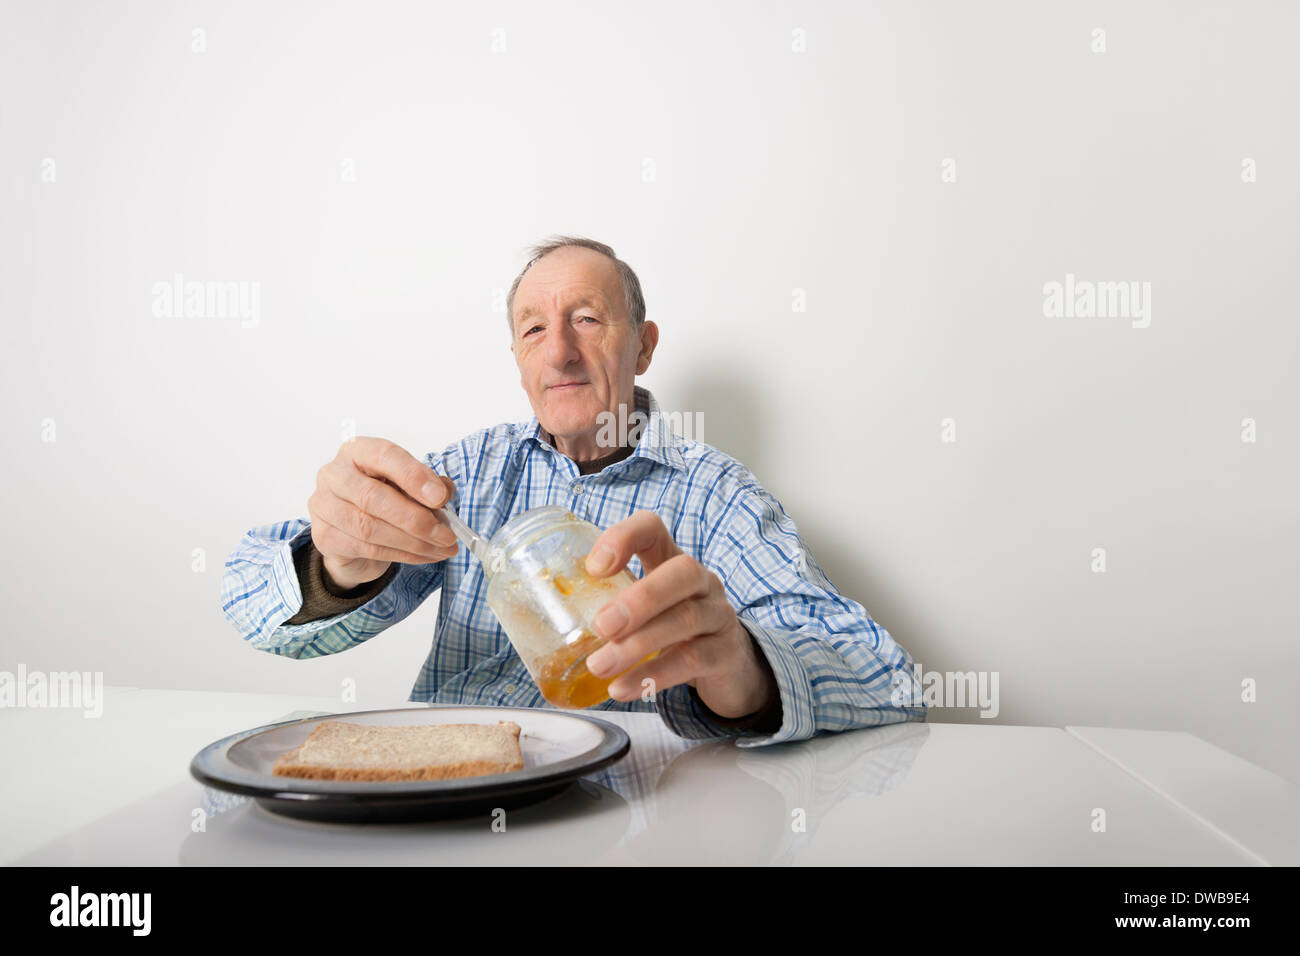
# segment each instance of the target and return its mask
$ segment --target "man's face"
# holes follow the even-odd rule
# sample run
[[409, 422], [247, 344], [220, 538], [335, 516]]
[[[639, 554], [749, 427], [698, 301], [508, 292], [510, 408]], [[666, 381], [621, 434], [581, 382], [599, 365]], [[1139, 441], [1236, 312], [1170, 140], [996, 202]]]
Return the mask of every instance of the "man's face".
[[629, 416], [633, 410], [633, 382], [648, 366], [657, 338], [657, 328], [647, 320], [638, 336], [627, 313], [622, 284], [614, 263], [600, 253], [583, 247], [562, 247], [541, 258], [526, 272], [517, 289], [513, 309], [512, 351], [521, 374], [521, 381], [540, 424], [555, 438], [558, 449], [578, 461], [609, 454], [612, 448], [599, 448], [595, 443], [601, 411], [617, 414], [620, 402], [626, 405]]

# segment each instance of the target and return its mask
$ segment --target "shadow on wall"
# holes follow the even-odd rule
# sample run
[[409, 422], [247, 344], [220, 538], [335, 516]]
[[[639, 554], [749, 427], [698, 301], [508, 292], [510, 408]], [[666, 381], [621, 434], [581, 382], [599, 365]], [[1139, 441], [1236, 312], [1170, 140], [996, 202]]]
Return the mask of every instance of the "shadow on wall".
[[[773, 395], [764, 393], [753, 380], [718, 369], [696, 369], [676, 391], [681, 398], [680, 406], [663, 410], [703, 413], [703, 440], [745, 464], [764, 487], [781, 502], [817, 562], [839, 592], [863, 605], [874, 620], [889, 632], [926, 669], [933, 665], [930, 645], [922, 640], [917, 626], [910, 626], [902, 602], [892, 600], [880, 582], [887, 579], [878, 569], [888, 563], [888, 555], [870, 554], [867, 545], [856, 544], [845, 533], [843, 524], [834, 524], [801, 506], [810, 496], [793, 494], [794, 490], [774, 484], [777, 460], [785, 460], [795, 448], [803, 458], [801, 470], [811, 476], [838, 466], [836, 449], [809, 450], [771, 429]], [[849, 514], [859, 504], [849, 501], [836, 503], [838, 509]]]

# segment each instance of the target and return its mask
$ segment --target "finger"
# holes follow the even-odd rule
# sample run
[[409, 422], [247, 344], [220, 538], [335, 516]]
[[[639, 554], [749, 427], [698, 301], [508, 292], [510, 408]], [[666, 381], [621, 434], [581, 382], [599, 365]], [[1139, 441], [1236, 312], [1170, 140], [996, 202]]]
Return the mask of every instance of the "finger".
[[[599, 636], [608, 640], [618, 640], [645, 626], [649, 622], [680, 603], [709, 596], [712, 589], [712, 573], [688, 555], [680, 553], [626, 588], [599, 610], [593, 619], [593, 627]], [[691, 636], [702, 631], [692, 630], [687, 636]]]
[[455, 543], [454, 535], [449, 535], [450, 540], [437, 540], [439, 536], [435, 534], [435, 540], [423, 539], [392, 525], [380, 518], [363, 511], [352, 503], [339, 498], [330, 491], [318, 489], [309, 500], [309, 511], [314, 518], [324, 520], [332, 526], [344, 531], [354, 539], [438, 559]]
[[588, 658], [587, 668], [598, 677], [609, 677], [633, 666], [653, 652], [665, 653], [677, 644], [714, 635], [723, 631], [735, 618], [734, 610], [710, 600], [700, 599], [682, 602], [656, 617], [642, 628], [629, 632], [621, 639], [611, 640]]
[[370, 477], [345, 464], [329, 472], [327, 488], [337, 497], [352, 504], [363, 512], [415, 536], [442, 546], [450, 546], [455, 534], [433, 514], [432, 510], [407, 496], [404, 491], [379, 478]]
[[322, 518], [312, 523], [312, 536], [318, 550], [323, 554], [328, 554], [345, 560], [357, 558], [408, 564], [429, 564], [446, 558], [432, 557], [374, 544], [357, 539]]
[[455, 487], [449, 479], [439, 475], [393, 442], [379, 438], [362, 437], [345, 444], [351, 460], [359, 470], [373, 478], [385, 478], [412, 499], [432, 508], [439, 508], [450, 499]]
[[586, 563], [587, 572], [598, 577], [608, 576], [623, 568], [634, 554], [639, 557], [646, 572], [652, 571], [673, 557], [683, 553], [673, 540], [661, 518], [653, 511], [641, 510], [604, 531], [594, 543]]
[[720, 635], [710, 635], [675, 644], [656, 658], [631, 669], [611, 682], [609, 692], [614, 700], [633, 700], [641, 695], [646, 680], [652, 681], [648, 688], [656, 695], [674, 686], [715, 674], [725, 649], [725, 639]]

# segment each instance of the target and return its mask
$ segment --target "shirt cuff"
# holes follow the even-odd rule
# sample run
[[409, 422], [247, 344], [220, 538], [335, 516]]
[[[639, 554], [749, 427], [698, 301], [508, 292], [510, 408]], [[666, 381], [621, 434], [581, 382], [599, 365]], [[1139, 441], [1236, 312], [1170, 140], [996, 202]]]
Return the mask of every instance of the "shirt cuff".
[[[685, 684], [676, 685], [656, 696], [657, 709], [669, 730], [678, 736], [690, 739], [734, 736], [738, 747], [754, 747], [813, 737], [815, 730], [811, 687], [804, 669], [783, 631], [758, 625], [741, 617], [741, 622], [764, 657], [776, 680], [780, 700], [759, 713], [736, 719], [723, 718], [709, 710], [692, 687]], [[779, 728], [770, 729], [779, 719]]]

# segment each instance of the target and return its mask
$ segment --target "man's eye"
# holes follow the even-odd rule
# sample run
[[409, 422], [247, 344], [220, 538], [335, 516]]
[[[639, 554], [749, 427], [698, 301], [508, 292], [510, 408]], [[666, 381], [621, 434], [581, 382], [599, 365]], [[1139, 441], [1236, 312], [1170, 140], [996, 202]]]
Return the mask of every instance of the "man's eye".
[[596, 317], [592, 316], [581, 316], [580, 318], [584, 320], [590, 320], [594, 322], [598, 322], [599, 321]]

